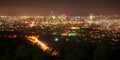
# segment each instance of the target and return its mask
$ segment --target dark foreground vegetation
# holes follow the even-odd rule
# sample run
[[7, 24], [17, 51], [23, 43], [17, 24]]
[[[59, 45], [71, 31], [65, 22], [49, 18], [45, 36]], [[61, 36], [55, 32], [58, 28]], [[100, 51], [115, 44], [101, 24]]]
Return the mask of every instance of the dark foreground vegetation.
[[120, 46], [117, 45], [117, 47], [113, 46], [109, 46], [104, 42], [100, 41], [100, 40], [95, 43], [91, 43], [87, 41], [81, 41], [77, 44], [73, 42], [65, 43], [67, 44], [61, 43], [61, 45], [57, 45], [57, 48], [58, 46], [60, 52], [58, 56], [52, 56], [48, 54], [47, 54], [40, 49], [39, 50], [38, 46], [35, 45], [30, 43], [29, 41], [24, 38], [17, 38], [13, 39], [7, 38], [0, 38], [0, 60], [118, 60], [120, 59], [119, 55], [120, 57]]

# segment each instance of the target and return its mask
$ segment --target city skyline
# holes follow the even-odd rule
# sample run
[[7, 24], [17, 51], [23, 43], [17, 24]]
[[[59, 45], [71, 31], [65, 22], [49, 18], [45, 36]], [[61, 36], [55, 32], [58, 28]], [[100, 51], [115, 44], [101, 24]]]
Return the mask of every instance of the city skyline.
[[15, 15], [32, 15], [30, 16], [39, 15], [45, 15], [45, 16], [50, 14], [51, 10], [52, 12], [53, 10], [54, 14], [61, 14], [65, 13], [69, 15], [89, 15], [90, 13], [97, 14], [102, 14], [109, 15], [116, 14], [120, 14], [119, 0], [1, 0], [0, 5], [0, 15], [10, 15], [8, 16]]
[[0, 53], [0, 60], [51, 60], [120, 60], [120, 9], [120, 5], [118, 0], [0, 0]]

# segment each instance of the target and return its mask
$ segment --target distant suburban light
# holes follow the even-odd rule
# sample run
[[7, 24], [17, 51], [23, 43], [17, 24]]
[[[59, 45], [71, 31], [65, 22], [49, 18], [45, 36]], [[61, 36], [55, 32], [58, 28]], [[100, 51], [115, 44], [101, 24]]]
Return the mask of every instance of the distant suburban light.
[[78, 34], [74, 33], [69, 33], [68, 36], [76, 36]]
[[69, 39], [66, 39], [66, 41], [69, 41]]

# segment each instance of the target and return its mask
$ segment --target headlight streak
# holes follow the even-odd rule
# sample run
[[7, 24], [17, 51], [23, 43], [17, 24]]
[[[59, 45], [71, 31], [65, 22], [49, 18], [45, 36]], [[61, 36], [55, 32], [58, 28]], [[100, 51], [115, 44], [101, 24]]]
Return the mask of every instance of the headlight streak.
[[38, 36], [25, 36], [27, 39], [28, 40], [32, 43], [35, 44], [45, 52], [53, 56], [55, 56], [59, 54], [59, 51], [55, 50], [52, 50], [54, 49], [43, 42], [39, 40], [38, 41]]

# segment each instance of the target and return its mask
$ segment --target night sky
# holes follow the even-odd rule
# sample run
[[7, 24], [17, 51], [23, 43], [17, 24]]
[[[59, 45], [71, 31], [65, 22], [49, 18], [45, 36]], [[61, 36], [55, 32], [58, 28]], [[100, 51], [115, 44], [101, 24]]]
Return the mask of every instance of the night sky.
[[0, 15], [32, 15], [30, 16], [39, 15], [49, 15], [51, 10], [52, 12], [53, 10], [54, 14], [60, 14], [65, 13], [69, 15], [87, 15], [91, 13], [96, 14], [104, 14], [108, 15], [115, 14], [120, 14], [120, 4], [119, 0], [0, 0]]

